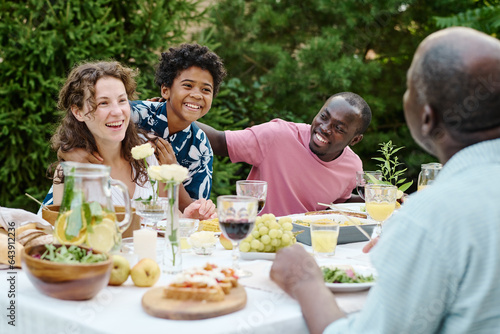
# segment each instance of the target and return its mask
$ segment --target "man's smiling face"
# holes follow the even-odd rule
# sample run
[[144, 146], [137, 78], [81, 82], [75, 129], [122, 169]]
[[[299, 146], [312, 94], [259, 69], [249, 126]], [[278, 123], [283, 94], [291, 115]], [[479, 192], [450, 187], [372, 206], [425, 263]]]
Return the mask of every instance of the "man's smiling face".
[[331, 161], [335, 159], [342, 153], [344, 148], [349, 145], [353, 145], [359, 142], [364, 135], [358, 133], [362, 126], [362, 122], [361, 111], [351, 105], [341, 96], [336, 96], [328, 100], [314, 119], [311, 125], [311, 136], [309, 146], [312, 152], [316, 154], [322, 161]]

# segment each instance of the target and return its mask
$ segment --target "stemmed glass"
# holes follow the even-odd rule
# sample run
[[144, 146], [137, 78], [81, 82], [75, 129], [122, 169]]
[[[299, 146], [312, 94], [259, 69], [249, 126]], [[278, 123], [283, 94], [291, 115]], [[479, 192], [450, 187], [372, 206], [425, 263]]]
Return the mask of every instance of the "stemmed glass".
[[259, 180], [240, 180], [236, 182], [236, 191], [238, 196], [249, 196], [254, 197], [258, 199], [258, 214], [261, 212], [265, 205], [267, 194], [267, 182]]
[[391, 216], [395, 209], [397, 196], [397, 187], [393, 185], [383, 184], [366, 184], [365, 189], [365, 196], [366, 210], [372, 219], [377, 222], [377, 227], [374, 229], [373, 236], [380, 236], [382, 232], [382, 224]]
[[136, 211], [136, 214], [144, 219], [142, 226], [151, 228], [154, 230], [158, 230], [158, 222], [165, 218], [167, 213], [169, 203], [167, 198], [160, 198], [156, 200], [146, 199], [139, 199], [135, 200], [133, 204]]
[[357, 191], [360, 197], [364, 200], [365, 198], [365, 187], [367, 183], [376, 183], [373, 181], [377, 180], [381, 181], [382, 179], [382, 172], [380, 171], [360, 171], [356, 172], [356, 185]]
[[232, 257], [233, 261], [233, 269], [238, 277], [248, 277], [252, 275], [251, 272], [240, 269], [239, 262], [239, 243], [251, 233], [255, 224], [257, 213], [258, 202], [257, 198], [248, 196], [219, 196], [217, 199], [217, 208], [220, 228], [225, 237], [229, 239], [233, 245], [233, 253]]

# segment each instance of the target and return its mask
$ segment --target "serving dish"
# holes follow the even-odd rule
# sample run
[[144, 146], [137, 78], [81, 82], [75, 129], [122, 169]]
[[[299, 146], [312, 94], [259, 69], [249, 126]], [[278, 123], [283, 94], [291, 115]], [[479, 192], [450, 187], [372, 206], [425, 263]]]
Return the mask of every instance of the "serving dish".
[[[297, 241], [307, 245], [311, 245], [311, 238], [310, 227], [299, 224], [296, 221], [313, 221], [323, 219], [333, 219], [341, 224], [349, 221], [347, 218], [341, 215], [337, 214], [313, 215], [298, 214], [296, 215], [291, 215], [293, 227], [293, 232], [303, 231], [303, 233], [298, 234], [296, 237]], [[357, 242], [368, 241], [366, 237], [356, 228], [358, 227], [352, 225], [348, 226], [344, 226], [340, 225], [339, 231], [338, 244], [343, 244]], [[376, 226], [376, 222], [370, 219], [354, 218], [350, 218], [359, 221], [361, 228], [370, 235], [372, 234], [373, 230]]]
[[[44, 244], [32, 247], [24, 248], [22, 254], [23, 271], [25, 270], [28, 277], [37, 290], [51, 297], [66, 300], [87, 300], [93, 297], [108, 284], [112, 268], [112, 259], [108, 256], [106, 260], [100, 262], [87, 264], [83, 263], [61, 263], [43, 260], [32, 256], [35, 255], [42, 255], [46, 249]], [[93, 253], [97, 254], [102, 253], [92, 249]], [[88, 247], [78, 246], [87, 250], [91, 250]]]

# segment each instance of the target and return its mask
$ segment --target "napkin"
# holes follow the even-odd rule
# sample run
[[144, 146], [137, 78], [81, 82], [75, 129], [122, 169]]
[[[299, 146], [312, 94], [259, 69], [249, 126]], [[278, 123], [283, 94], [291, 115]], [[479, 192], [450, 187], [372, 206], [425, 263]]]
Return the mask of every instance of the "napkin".
[[9, 208], [4, 207], [0, 207], [0, 226], [7, 230], [10, 228], [17, 228], [30, 223], [35, 223], [38, 230], [39, 229], [44, 230], [50, 234], [53, 228], [51, 224], [39, 216], [26, 210]]
[[[0, 207], [0, 269], [7, 269], [15, 267], [21, 267], [21, 254], [24, 247], [16, 239], [20, 232], [19, 227], [34, 223], [37, 229], [42, 230], [50, 234], [52, 233], [52, 225], [37, 215], [25, 210], [2, 207]], [[12, 253], [8, 254], [12, 249], [12, 245], [14, 245], [14, 258], [12, 258]], [[29, 229], [34, 227], [25, 227]]]

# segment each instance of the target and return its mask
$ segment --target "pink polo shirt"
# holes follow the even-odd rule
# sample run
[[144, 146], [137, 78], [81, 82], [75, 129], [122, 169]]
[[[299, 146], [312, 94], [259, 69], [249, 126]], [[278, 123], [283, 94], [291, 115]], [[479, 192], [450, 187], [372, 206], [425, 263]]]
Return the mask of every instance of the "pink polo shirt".
[[272, 213], [279, 216], [325, 209], [316, 203], [344, 202], [350, 198], [352, 190], [356, 187], [356, 171], [362, 171], [362, 163], [360, 159], [348, 146], [336, 160], [328, 162], [321, 161], [309, 148], [310, 134], [310, 125], [288, 122], [279, 119], [275, 119], [270, 122], [251, 127], [244, 130], [225, 132], [229, 156], [232, 162], [245, 162], [253, 166], [247, 179], [254, 180], [264, 180], [268, 182], [268, 189], [266, 205], [261, 213]]

